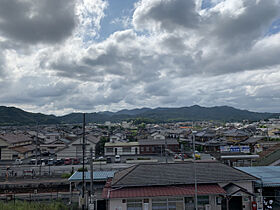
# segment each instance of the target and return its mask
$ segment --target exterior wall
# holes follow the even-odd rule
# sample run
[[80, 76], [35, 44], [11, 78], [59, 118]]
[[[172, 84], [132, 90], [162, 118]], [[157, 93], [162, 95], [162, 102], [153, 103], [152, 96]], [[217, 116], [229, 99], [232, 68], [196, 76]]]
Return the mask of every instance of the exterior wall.
[[[105, 156], [112, 156], [116, 155], [116, 154], [115, 150], [117, 149], [117, 154], [120, 155], [133, 155], [140, 154], [140, 147], [138, 146], [126, 146], [123, 147], [119, 146], [113, 147], [109, 146], [111, 147], [105, 147]], [[128, 152], [123, 151], [123, 148], [125, 147], [129, 147], [132, 149], [130, 150], [132, 151]], [[107, 148], [113, 148], [113, 152], [109, 152], [108, 153]]]
[[[140, 154], [159, 154], [164, 153], [164, 151], [165, 145], [140, 145]], [[178, 152], [179, 150], [179, 145], [175, 145], [175, 144], [173, 145], [168, 145], [167, 148], [168, 149], [174, 152]]]
[[1, 139], [0, 140], [0, 147], [6, 147], [10, 145], [5, 141]]
[[[79, 141], [77, 140], [64, 149], [56, 153], [57, 154], [57, 158], [82, 158], [82, 144], [79, 144]], [[92, 143], [93, 142], [88, 141], [85, 148], [85, 156], [88, 157], [90, 156], [90, 149], [92, 146], [93, 150], [93, 156], [95, 156], [95, 148], [96, 144]]]
[[154, 137], [152, 138], [157, 140], [158, 139], [162, 140], [165, 139], [165, 136], [160, 134], [157, 134], [153, 136]]
[[126, 204], [127, 203], [122, 203], [122, 199], [110, 199], [109, 202], [109, 210], [125, 210], [127, 209]]
[[14, 151], [7, 148], [1, 148], [1, 160], [12, 160], [13, 158], [13, 154], [15, 154], [15, 152]]
[[[249, 194], [246, 194], [242, 192], [241, 192], [237, 194], [239, 195], [237, 196], [242, 196], [242, 205], [246, 207], [244, 208], [242, 209], [244, 210], [251, 210], [251, 202], [253, 201], [253, 197], [248, 195]], [[253, 182], [249, 181], [250, 182], [237, 182], [233, 183], [235, 184], [246, 189], [248, 192], [253, 193]], [[220, 186], [223, 187], [228, 184], [230, 183], [219, 183]]]
[[58, 159], [65, 158], [75, 158], [76, 156], [76, 147], [72, 146], [69, 146], [69, 147], [62, 150], [58, 152], [57, 153], [57, 157]]
[[[123, 198], [119, 199], [110, 199], [108, 203], [108, 209], [111, 210], [127, 210], [127, 200], [129, 199]], [[167, 198], [183, 198], [184, 201], [184, 197], [183, 196], [179, 197], [179, 196], [177, 197], [161, 197], [143, 198], [129, 198], [132, 199], [141, 199], [142, 201], [142, 209], [145, 210], [152, 210], [152, 199]], [[217, 196], [215, 195], [210, 195], [209, 198], [210, 210], [221, 210], [222, 206], [221, 205], [217, 205], [216, 200]], [[144, 208], [144, 199], [148, 199], [150, 203], [146, 203], [146, 205]], [[183, 209], [185, 209], [185, 204], [183, 201]], [[124, 200], [125, 202], [122, 201]], [[189, 197], [188, 195], [187, 197]], [[247, 208], [245, 209], [247, 210]]]
[[23, 146], [32, 144], [32, 140], [27, 141], [14, 143], [11, 145], [14, 147]]

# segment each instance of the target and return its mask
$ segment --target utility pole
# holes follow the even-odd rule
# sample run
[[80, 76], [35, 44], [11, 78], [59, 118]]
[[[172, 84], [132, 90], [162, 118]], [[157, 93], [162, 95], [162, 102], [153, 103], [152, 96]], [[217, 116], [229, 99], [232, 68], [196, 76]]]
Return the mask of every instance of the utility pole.
[[195, 149], [195, 133], [197, 132], [193, 131], [192, 130], [193, 144], [193, 159], [194, 163], [193, 161], [194, 172], [194, 176], [195, 192], [195, 210], [198, 210], [197, 201], [197, 185], [196, 170], [196, 164]]
[[[94, 206], [95, 204], [94, 199], [94, 195], [93, 180], [93, 149], [91, 146], [90, 151], [90, 181], [91, 179], [90, 186], [90, 200], [89, 209], [90, 209], [94, 210]], [[96, 207], [97, 209], [97, 206]]]
[[167, 141], [165, 137], [165, 159], [166, 163], [168, 163], [167, 154]]
[[36, 159], [35, 163], [36, 167], [38, 163], [37, 157], [38, 159], [37, 155], [38, 156], [37, 154], [38, 150], [38, 122], [35, 124], [37, 124], [36, 127], [36, 142], [35, 155]]
[[82, 173], [82, 210], [86, 209], [85, 208], [85, 176], [84, 178], [85, 173], [85, 169], [84, 165], [85, 166], [84, 162], [85, 156], [85, 113], [83, 113], [83, 128], [82, 143], [83, 157], [82, 164], [83, 168]]

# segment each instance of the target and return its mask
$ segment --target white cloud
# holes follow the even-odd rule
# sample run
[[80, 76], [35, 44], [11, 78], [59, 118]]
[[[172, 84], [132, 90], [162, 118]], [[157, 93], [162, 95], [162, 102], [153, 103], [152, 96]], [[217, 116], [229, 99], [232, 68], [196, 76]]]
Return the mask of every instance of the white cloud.
[[[98, 0], [92, 1], [81, 0], [75, 2], [75, 12], [70, 18], [74, 18], [75, 26], [72, 33], [66, 33], [63, 39], [52, 39], [57, 41], [48, 41], [44, 38], [35, 42], [24, 43], [22, 37], [15, 36], [11, 38], [4, 33], [0, 37], [0, 55], [0, 73], [2, 80], [0, 84], [0, 100], [3, 105], [14, 105], [33, 111], [60, 114], [76, 111], [87, 111], [118, 110], [124, 108], [170, 106], [184, 106], [196, 104], [205, 106], [226, 105], [260, 111], [277, 111], [279, 103], [280, 62], [278, 56], [280, 52], [280, 34], [265, 36], [272, 22], [280, 15], [279, 8], [279, 2], [275, 1], [230, 0], [213, 2], [215, 7], [200, 12], [198, 5], [202, 3], [197, 0], [141, 0], [135, 6], [134, 15], [124, 20], [132, 20], [132, 25], [128, 24], [128, 29], [115, 32], [103, 41], [97, 42], [96, 39], [102, 26], [101, 20], [106, 16], [106, 9], [111, 2]], [[36, 10], [31, 14], [32, 18], [36, 17]], [[111, 21], [123, 21], [122, 17]]]

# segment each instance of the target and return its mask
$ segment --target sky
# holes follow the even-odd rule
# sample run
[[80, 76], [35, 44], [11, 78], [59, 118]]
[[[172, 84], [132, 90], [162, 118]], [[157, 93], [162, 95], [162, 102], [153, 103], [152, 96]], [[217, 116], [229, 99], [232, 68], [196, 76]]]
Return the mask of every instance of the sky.
[[0, 105], [18, 107], [28, 111], [49, 114], [62, 115], [73, 112], [117, 111], [122, 109], [166, 107], [179, 107], [197, 105], [209, 107], [226, 105], [258, 112], [280, 112], [280, 0], [107, 0], [0, 0]]

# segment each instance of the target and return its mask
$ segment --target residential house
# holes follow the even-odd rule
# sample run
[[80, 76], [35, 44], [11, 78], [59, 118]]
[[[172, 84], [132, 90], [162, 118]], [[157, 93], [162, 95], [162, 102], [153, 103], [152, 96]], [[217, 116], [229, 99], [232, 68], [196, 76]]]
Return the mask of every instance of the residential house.
[[211, 161], [207, 162], [198, 162], [174, 163], [161, 164], [153, 163], [136, 165], [118, 172], [116, 172], [112, 180], [108, 181], [103, 190], [103, 198], [107, 200], [107, 209], [112, 210], [118, 209], [127, 210], [142, 209], [149, 210], [170, 209], [183, 210], [194, 209], [195, 197], [195, 193], [197, 193], [197, 199], [198, 209], [210, 209], [219, 210], [224, 209], [228, 206], [230, 210], [251, 210], [251, 203], [254, 199], [253, 188], [253, 183], [257, 178], [241, 171], [218, 162]]
[[232, 129], [230, 130], [229, 130], [225, 132], [224, 133], [225, 139], [226, 137], [227, 142], [233, 144], [241, 142], [247, 139], [248, 137], [249, 139], [249, 135], [248, 133], [238, 129]]
[[[30, 146], [29, 149], [25, 148], [27, 145], [31, 145], [33, 143], [33, 139], [28, 135], [21, 133], [16, 134], [12, 133], [5, 133], [7, 134], [0, 135], [0, 159], [3, 160], [12, 160], [21, 157], [25, 157], [27, 153], [27, 157], [30, 153]], [[23, 153], [20, 152], [22, 151]]]
[[105, 156], [123, 155], [135, 155], [140, 154], [139, 143], [137, 142], [124, 142], [117, 141], [113, 142], [109, 142], [105, 143], [104, 149], [105, 151]]
[[113, 142], [123, 140], [126, 138], [125, 134], [121, 133], [116, 133], [110, 136], [110, 142]]
[[216, 138], [216, 132], [213, 130], [206, 130], [199, 132], [195, 134], [195, 139], [196, 141], [205, 142], [212, 140]]
[[[82, 147], [83, 145], [82, 138], [78, 138], [70, 143], [65, 147], [61, 149], [56, 152], [57, 156], [57, 158], [77, 158], [82, 159], [83, 151]], [[99, 142], [100, 138], [101, 137], [96, 137], [92, 135], [88, 135], [86, 136], [85, 145], [85, 156], [88, 157], [90, 156], [90, 148], [93, 148], [93, 156], [95, 156], [95, 147], [98, 142]]]
[[140, 139], [138, 141], [140, 149], [140, 154], [143, 155], [160, 154], [164, 154], [166, 149], [172, 153], [172, 152], [176, 153], [179, 152], [179, 144], [177, 140], [175, 139]]

